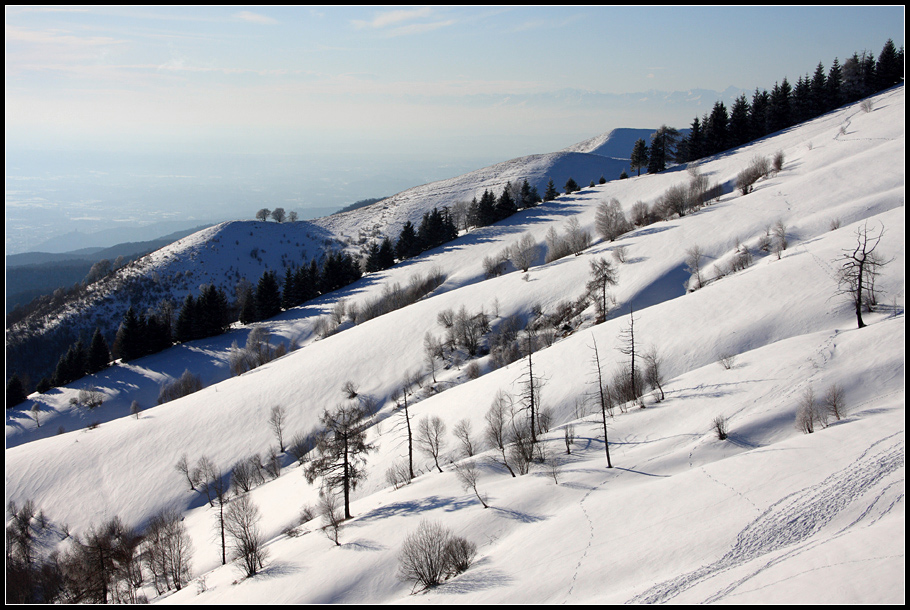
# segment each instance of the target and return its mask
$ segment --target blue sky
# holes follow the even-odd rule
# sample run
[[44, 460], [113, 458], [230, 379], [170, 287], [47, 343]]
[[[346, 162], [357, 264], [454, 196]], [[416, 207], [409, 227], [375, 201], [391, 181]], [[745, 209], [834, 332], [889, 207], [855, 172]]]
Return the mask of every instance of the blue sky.
[[465, 152], [478, 145], [504, 157], [554, 150], [616, 127], [685, 126], [705, 109], [639, 104], [640, 108], [612, 108], [610, 94], [669, 91], [770, 88], [784, 76], [792, 79], [863, 49], [878, 53], [887, 38], [903, 47], [904, 7], [563, 7], [250, 7], [170, 7], [6, 7], [6, 148], [22, 146], [79, 149], [274, 152], [359, 150], [413, 150]]

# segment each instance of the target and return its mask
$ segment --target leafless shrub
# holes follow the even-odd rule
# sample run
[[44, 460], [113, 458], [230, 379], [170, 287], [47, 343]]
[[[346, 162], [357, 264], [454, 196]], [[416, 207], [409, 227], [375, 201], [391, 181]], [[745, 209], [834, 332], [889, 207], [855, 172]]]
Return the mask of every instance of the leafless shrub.
[[170, 382], [163, 384], [160, 390], [158, 400], [158, 405], [163, 404], [172, 400], [186, 396], [202, 389], [203, 385], [200, 377], [193, 374], [187, 369], [179, 378]]
[[865, 113], [870, 113], [873, 109], [873, 101], [870, 99], [864, 99], [860, 104], [860, 109]]
[[324, 489], [321, 494], [318, 506], [318, 512], [325, 522], [323, 531], [328, 538], [334, 542], [336, 546], [340, 546], [340, 535], [341, 525], [344, 519], [344, 515], [339, 503], [337, 496], [330, 490]]
[[716, 435], [719, 440], [725, 440], [728, 436], [728, 425], [726, 417], [720, 415], [715, 417], [713, 421], [713, 428]]
[[466, 367], [465, 371], [468, 378], [472, 380], [480, 377], [482, 373], [481, 369], [478, 363], [472, 360]]
[[774, 154], [772, 162], [773, 171], [777, 172], [781, 171], [784, 161], [784, 155], [783, 151], [779, 150]]
[[399, 562], [398, 575], [400, 579], [424, 590], [437, 586], [447, 578], [463, 572], [469, 568], [476, 554], [476, 546], [463, 538], [453, 536], [449, 529], [436, 522], [422, 521], [416, 531], [406, 537], [398, 556]]
[[718, 357], [718, 362], [722, 365], [724, 369], [729, 370], [734, 368], [736, 360], [736, 354], [728, 352], [722, 352]]

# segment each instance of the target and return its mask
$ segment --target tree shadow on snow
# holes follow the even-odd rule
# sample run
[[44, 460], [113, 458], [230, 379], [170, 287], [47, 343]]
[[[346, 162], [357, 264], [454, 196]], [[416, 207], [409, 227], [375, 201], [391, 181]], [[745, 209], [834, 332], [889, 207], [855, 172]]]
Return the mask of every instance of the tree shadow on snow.
[[453, 511], [469, 507], [477, 503], [470, 499], [462, 499], [451, 497], [430, 496], [425, 498], [389, 504], [372, 510], [357, 519], [362, 522], [412, 514], [438, 509]]

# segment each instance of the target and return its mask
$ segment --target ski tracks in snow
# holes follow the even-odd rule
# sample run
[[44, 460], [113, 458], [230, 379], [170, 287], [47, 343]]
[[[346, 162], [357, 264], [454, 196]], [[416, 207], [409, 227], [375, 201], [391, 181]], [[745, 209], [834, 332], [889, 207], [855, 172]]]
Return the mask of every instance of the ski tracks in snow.
[[[774, 503], [739, 533], [731, 549], [717, 561], [658, 584], [630, 599], [629, 603], [659, 603], [666, 602], [697, 585], [725, 572], [767, 555], [775, 553], [768, 561], [707, 597], [703, 602], [715, 602], [721, 600], [749, 580], [775, 565], [818, 545], [845, 534], [862, 521], [868, 519], [873, 523], [902, 503], [903, 493], [889, 503], [880, 502], [897, 482], [891, 481], [879, 489], [864, 512], [858, 518], [832, 536], [813, 543], [810, 539], [827, 525], [841, 512], [860, 501], [864, 495], [874, 491], [890, 474], [904, 467], [904, 440], [893, 438], [903, 433], [895, 433], [874, 443], [853, 463], [816, 484], [790, 494]], [[782, 553], [776, 553], [795, 545], [799, 545]]]

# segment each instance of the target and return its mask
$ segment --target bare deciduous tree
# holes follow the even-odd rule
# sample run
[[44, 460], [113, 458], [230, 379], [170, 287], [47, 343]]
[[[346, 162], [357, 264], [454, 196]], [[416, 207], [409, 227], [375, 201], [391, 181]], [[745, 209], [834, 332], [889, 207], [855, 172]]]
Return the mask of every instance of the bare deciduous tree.
[[536, 241], [530, 233], [525, 233], [518, 241], [510, 246], [509, 251], [509, 257], [515, 267], [523, 272], [527, 272], [529, 268], [538, 258], [539, 247]]
[[844, 294], [849, 297], [854, 307], [858, 328], [866, 327], [862, 316], [863, 305], [871, 298], [874, 302], [875, 296], [874, 280], [879, 268], [887, 263], [874, 253], [880, 242], [884, 232], [884, 226], [875, 236], [869, 228], [867, 223], [856, 231], [856, 246], [852, 250], [848, 249], [843, 251], [843, 255], [838, 259], [841, 263], [838, 275], [838, 294]]
[[277, 405], [271, 409], [268, 421], [269, 425], [279, 444], [279, 451], [284, 453], [285, 447], [283, 442], [284, 436], [284, 431], [286, 415], [286, 410], [283, 406]]
[[248, 495], [242, 495], [230, 503], [225, 515], [225, 526], [230, 539], [233, 558], [241, 559], [242, 569], [246, 576], [254, 576], [264, 565], [267, 554], [259, 524], [261, 517], [259, 509], [252, 501]]
[[418, 422], [417, 433], [415, 440], [419, 450], [428, 456], [433, 458], [435, 466], [441, 474], [443, 471], [439, 463], [439, 458], [444, 450], [445, 444], [444, 436], [446, 429], [445, 424], [440, 416], [426, 416]]
[[602, 370], [597, 347], [595, 340], [593, 347], [595, 358], [597, 393], [602, 420], [607, 467], [612, 468], [611, 457], [610, 459], [607, 425], [607, 419], [608, 413], [612, 418], [612, 398], [604, 383], [602, 374]]
[[608, 201], [604, 201], [599, 204], [597, 209], [595, 221], [595, 227], [598, 233], [607, 241], [613, 241], [618, 237], [631, 229], [631, 225], [627, 219], [623, 211], [620, 203], [615, 197]]
[[696, 289], [699, 289], [703, 287], [703, 280], [701, 272], [704, 255], [698, 244], [687, 249], [685, 261], [686, 267], [689, 273], [693, 275], [696, 281]]
[[465, 491], [472, 490], [484, 508], [488, 508], [485, 496], [480, 493], [477, 487], [479, 477], [479, 473], [477, 469], [476, 464], [473, 460], [466, 460], [464, 461], [455, 463], [456, 476]]

